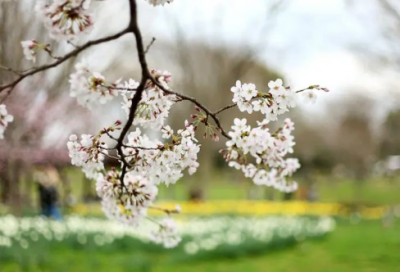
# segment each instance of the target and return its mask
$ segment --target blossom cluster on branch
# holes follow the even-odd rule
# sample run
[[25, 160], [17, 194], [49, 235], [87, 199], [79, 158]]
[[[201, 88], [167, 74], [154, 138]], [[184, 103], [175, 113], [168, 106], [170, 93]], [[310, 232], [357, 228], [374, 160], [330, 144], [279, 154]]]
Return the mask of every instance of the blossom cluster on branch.
[[[81, 168], [87, 178], [96, 180], [96, 192], [102, 200], [102, 208], [107, 217], [132, 226], [137, 226], [144, 218], [159, 223], [159, 232], [149, 234], [152, 240], [167, 247], [172, 247], [179, 243], [180, 239], [171, 215], [180, 212], [179, 206], [173, 210], [166, 210], [153, 206], [160, 186], [174, 184], [183, 176], [186, 170], [191, 175], [197, 171], [199, 164], [197, 158], [201, 147], [196, 138], [197, 126], [205, 126], [206, 132], [204, 136], [217, 141], [222, 137], [226, 138], [226, 148], [221, 151], [229, 166], [242, 171], [245, 177], [252, 179], [256, 185], [273, 187], [284, 192], [290, 192], [298, 187], [290, 178], [300, 165], [297, 159], [285, 156], [292, 153], [295, 143], [293, 135], [294, 125], [290, 119], [285, 119], [281, 127], [276, 131], [270, 131], [270, 122], [277, 121], [279, 116], [295, 107], [299, 96], [303, 96], [307, 101], [314, 102], [318, 91], [329, 91], [316, 84], [297, 91], [284, 85], [281, 79], [269, 82], [267, 91], [262, 92], [253, 83], [243, 83], [239, 81], [231, 88], [233, 104], [216, 111], [211, 111], [195, 99], [180, 93], [172, 89], [172, 76], [168, 71], [147, 69], [146, 53], [137, 19], [137, 0], [126, 0], [129, 2], [130, 20], [128, 27], [113, 35], [88, 42], [81, 46], [75, 46], [75, 50], [61, 57], [54, 57], [50, 47], [35, 40], [22, 41], [21, 43], [26, 59], [35, 61], [37, 53], [44, 50], [54, 59], [53, 63], [28, 70], [24, 72], [14, 72], [18, 76], [14, 81], [0, 87], [0, 93], [5, 90], [10, 94], [13, 88], [26, 77], [57, 66], [91, 46], [117, 39], [125, 34], [132, 33], [135, 38], [142, 75], [141, 80], [128, 79], [108, 80], [83, 60], [75, 66], [76, 70], [70, 75], [70, 96], [76, 98], [78, 104], [89, 109], [93, 109], [113, 100], [120, 95], [122, 99], [121, 109], [126, 113], [126, 122], [117, 121], [95, 134], [71, 135], [67, 144], [71, 163]], [[75, 40], [92, 29], [94, 23], [90, 0], [50, 0], [37, 2], [36, 11], [51, 37], [62, 42]], [[170, 110], [181, 101], [188, 101], [194, 104], [198, 113], [190, 115], [192, 121], [185, 121], [181, 129], [175, 131], [166, 124]], [[218, 114], [233, 107], [249, 114], [260, 112], [263, 116], [254, 127], [245, 119], [235, 118], [230, 131], [226, 132], [219, 121]], [[0, 139], [8, 123], [14, 119], [8, 114], [5, 105], [0, 105]], [[158, 209], [168, 216], [160, 221], [147, 216], [147, 209]], [[106, 157], [120, 162], [120, 167], [108, 169], [104, 163]], [[159, 7], [173, 0], [145, 0], [151, 5]], [[159, 139], [152, 139], [144, 133], [148, 129], [157, 131], [161, 134]]]

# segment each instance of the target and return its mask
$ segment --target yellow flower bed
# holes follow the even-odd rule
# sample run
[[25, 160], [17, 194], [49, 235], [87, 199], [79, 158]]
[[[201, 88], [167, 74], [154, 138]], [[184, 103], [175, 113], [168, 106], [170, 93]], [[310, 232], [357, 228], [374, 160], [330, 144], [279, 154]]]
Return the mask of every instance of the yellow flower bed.
[[[177, 204], [181, 206], [182, 214], [197, 215], [231, 214], [246, 215], [270, 215], [274, 214], [293, 215], [319, 215], [342, 216], [349, 215], [349, 211], [341, 204], [325, 203], [313, 203], [296, 201], [284, 202], [254, 201], [220, 201], [194, 202], [177, 202], [158, 202], [155, 206], [160, 208], [173, 210]], [[379, 219], [385, 214], [387, 207], [385, 206], [379, 206], [381, 207], [367, 208], [361, 208], [356, 211], [364, 218], [367, 219]], [[78, 205], [72, 208], [72, 212], [83, 215], [94, 214], [102, 214], [101, 207], [99, 204], [93, 204], [91, 205]], [[161, 215], [162, 211], [149, 208], [148, 213], [154, 215]]]

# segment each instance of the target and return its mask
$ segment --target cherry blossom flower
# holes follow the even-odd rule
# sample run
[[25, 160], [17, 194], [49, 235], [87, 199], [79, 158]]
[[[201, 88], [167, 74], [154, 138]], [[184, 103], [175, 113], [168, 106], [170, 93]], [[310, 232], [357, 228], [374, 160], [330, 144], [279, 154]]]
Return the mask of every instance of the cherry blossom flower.
[[118, 95], [118, 91], [116, 89], [120, 81], [113, 83], [108, 83], [103, 76], [99, 73], [95, 72], [91, 72], [84, 61], [79, 63], [75, 66], [76, 72], [70, 75], [70, 97], [76, 97], [79, 104], [90, 109], [92, 109], [96, 106], [102, 105], [106, 103], [111, 100]]
[[124, 196], [122, 199], [124, 206], [128, 209], [134, 207], [148, 207], [156, 197], [158, 191], [157, 187], [153, 185], [154, 184], [147, 179], [132, 172], [128, 172], [124, 177], [124, 183], [121, 182], [120, 177], [120, 173], [114, 170], [107, 173], [106, 177], [100, 176], [97, 180], [96, 189], [99, 196], [102, 197], [113, 197], [117, 199], [123, 194]]
[[168, 126], [164, 126], [162, 129], [162, 133], [163, 132], [162, 138], [168, 139], [171, 138], [172, 134], [173, 136], [173, 131], [170, 126], [166, 125]]
[[120, 200], [114, 198], [110, 198], [104, 197], [101, 203], [103, 212], [104, 212], [107, 218], [117, 221], [125, 225], [134, 226], [132, 227], [137, 227], [147, 214], [147, 209], [140, 207], [135, 207], [137, 208], [132, 207], [128, 208], [122, 204], [121, 204]]
[[274, 81], [270, 81], [268, 84], [268, 88], [269, 86], [270, 90], [269, 92], [273, 95], [279, 97], [277, 96], [282, 96], [285, 92], [285, 87], [283, 85], [283, 81], [281, 79], [277, 79]]
[[44, 23], [46, 28], [48, 28], [50, 32], [50, 36], [55, 39], [64, 39], [71, 40], [76, 38], [76, 36], [90, 31], [93, 25], [93, 17], [90, 13], [86, 12], [90, 5], [91, 0], [55, 0], [48, 6], [44, 0], [39, 0], [35, 8], [39, 17]]
[[[137, 109], [134, 121], [134, 125], [139, 125], [156, 129], [161, 129], [164, 124], [165, 120], [168, 116], [171, 107], [176, 99], [176, 97], [165, 92], [149, 81], [146, 85], [140, 102]], [[124, 101], [121, 107], [125, 110], [127, 118], [129, 116], [131, 101], [136, 92], [135, 89], [140, 85], [134, 80], [130, 79], [126, 83], [117, 85], [119, 90], [120, 88]], [[169, 89], [168, 84], [171, 80], [171, 74], [166, 71], [151, 70], [152, 75], [165, 89]]]
[[246, 177], [251, 178], [255, 184], [260, 185], [272, 186], [277, 189], [284, 190], [290, 190], [287, 188], [292, 188], [293, 181], [286, 181], [286, 177], [290, 176], [300, 167], [296, 159], [283, 159], [287, 154], [293, 152], [294, 138], [290, 133], [294, 130], [294, 126], [290, 119], [285, 119], [284, 126], [276, 133], [272, 135], [269, 131], [268, 126], [269, 122], [268, 118], [258, 123], [258, 126], [254, 128], [248, 125], [246, 119], [236, 119], [229, 134], [233, 138], [226, 143], [227, 148], [224, 157], [229, 162], [229, 166], [242, 171]]
[[309, 89], [303, 92], [302, 93], [302, 94], [304, 101], [314, 104], [316, 102], [317, 98], [317, 97], [316, 93], [314, 89]]
[[81, 135], [81, 140], [79, 143], [77, 135], [71, 135], [67, 144], [68, 149], [71, 160], [71, 164], [76, 166], [81, 167], [87, 178], [92, 179], [97, 179], [99, 175], [99, 171], [104, 169], [104, 165], [103, 162], [104, 158], [104, 154], [107, 154], [107, 150], [103, 149], [107, 147], [104, 143], [100, 142], [99, 138], [83, 134], [85, 135]]
[[251, 84], [244, 84], [242, 88], [241, 95], [241, 96], [247, 101], [251, 100], [252, 98], [257, 96], [258, 92], [256, 89], [256, 86], [254, 84], [250, 83]]
[[107, 217], [129, 225], [136, 226], [147, 213], [147, 208], [151, 206], [158, 193], [158, 188], [150, 181], [144, 177], [133, 172], [129, 172], [124, 176], [123, 183], [121, 180], [121, 173], [114, 169], [109, 171], [105, 177], [101, 175], [98, 178], [96, 184], [96, 190], [98, 194], [102, 199], [102, 208]]
[[35, 40], [28, 40], [26, 41], [22, 41], [21, 44], [23, 48], [23, 52], [26, 59], [31, 61], [36, 62], [36, 54], [37, 52], [46, 48], [46, 45], [41, 44], [39, 43]]
[[147, 178], [157, 184], [163, 183], [168, 184], [174, 183], [183, 176], [182, 171], [188, 168], [189, 174], [193, 174], [197, 169], [199, 165], [197, 161], [197, 156], [200, 149], [200, 146], [196, 144], [197, 140], [194, 136], [194, 129], [191, 125], [177, 131], [175, 142], [171, 144], [167, 143], [165, 144], [157, 140], [150, 140], [146, 135], [142, 135], [142, 131], [138, 128], [133, 132], [128, 135], [128, 141], [124, 146], [128, 146], [122, 150], [127, 159], [135, 161], [132, 171], [139, 173], [146, 173]]

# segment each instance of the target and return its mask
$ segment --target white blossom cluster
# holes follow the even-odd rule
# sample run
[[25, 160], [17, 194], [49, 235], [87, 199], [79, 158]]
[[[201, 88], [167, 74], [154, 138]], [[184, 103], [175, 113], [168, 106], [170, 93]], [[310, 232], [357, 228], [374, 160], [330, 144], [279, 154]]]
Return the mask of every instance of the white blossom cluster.
[[[188, 169], [189, 174], [193, 174], [198, 168], [197, 156], [200, 148], [195, 137], [193, 125], [186, 121], [184, 129], [180, 129], [175, 133], [168, 125], [162, 128], [164, 139], [170, 142], [162, 142], [158, 140], [150, 140], [147, 135], [142, 135], [142, 131], [138, 128], [129, 134], [122, 150], [124, 158], [130, 166], [125, 169], [126, 173], [122, 179], [122, 172], [112, 169], [103, 176], [104, 168], [103, 160], [107, 152], [107, 147], [100, 138], [108, 136], [110, 131], [117, 129], [121, 123], [117, 121], [115, 126], [102, 130], [97, 136], [81, 135], [80, 142], [76, 135], [71, 135], [69, 142], [67, 143], [72, 164], [81, 167], [88, 178], [96, 179], [96, 191], [102, 199], [102, 209], [108, 218], [136, 227], [147, 214], [147, 209], [151, 207], [157, 195], [158, 189], [157, 185], [161, 183], [169, 184], [174, 183], [183, 176], [183, 170]], [[152, 232], [151, 237], [157, 242], [169, 247], [176, 245], [181, 240], [176, 234], [172, 218], [160, 222], [159, 232]], [[180, 212], [180, 208], [176, 208], [174, 212]]]
[[[142, 135], [141, 131], [138, 127], [135, 132], [131, 132], [128, 136], [128, 141], [124, 146], [130, 146], [123, 149], [124, 154], [129, 162], [135, 163], [132, 171], [139, 173], [146, 173], [146, 176], [156, 184], [166, 183], [166, 185], [173, 184], [183, 176], [183, 172], [187, 167], [189, 175], [195, 173], [199, 165], [197, 161], [197, 157], [200, 147], [197, 143], [194, 132], [194, 127], [187, 122], [184, 129], [178, 130], [176, 135], [171, 136], [173, 142], [164, 144], [158, 140], [154, 141], [150, 140], [146, 135]], [[168, 127], [164, 127], [164, 137], [168, 137], [168, 134], [172, 135], [173, 131]]]
[[301, 166], [296, 158], [283, 158], [289, 153], [293, 153], [294, 139], [291, 133], [294, 129], [294, 125], [290, 119], [286, 119], [282, 128], [275, 132], [270, 132], [268, 127], [269, 121], [276, 121], [281, 114], [296, 106], [296, 94], [299, 93], [307, 100], [314, 103], [316, 98], [315, 90], [320, 90], [327, 91], [327, 89], [315, 85], [303, 90], [296, 92], [289, 87], [284, 87], [281, 78], [274, 81], [270, 81], [268, 85], [269, 89], [268, 93], [259, 92], [254, 84], [250, 83], [243, 84], [238, 80], [235, 86], [230, 89], [233, 94], [232, 101], [236, 103], [240, 111], [250, 113], [258, 111], [265, 115], [264, 121], [258, 122], [258, 126], [254, 128], [247, 124], [247, 119], [240, 120], [236, 118], [229, 134], [231, 138], [226, 144], [225, 159], [229, 162], [229, 166], [242, 170], [245, 176], [252, 179], [255, 184], [270, 186], [282, 191], [289, 192], [297, 189], [297, 184], [292, 181], [287, 181], [287, 177], [290, 177]]
[[118, 90], [117, 92], [116, 87], [119, 83], [119, 81], [111, 84], [107, 83], [104, 77], [100, 73], [96, 72], [91, 72], [84, 61], [83, 61], [75, 65], [76, 72], [70, 75], [70, 97], [76, 97], [79, 104], [90, 109], [95, 107], [106, 103], [111, 100], [118, 95]]
[[137, 226], [140, 221], [147, 213], [147, 207], [151, 205], [156, 197], [159, 189], [149, 180], [143, 176], [137, 175], [133, 172], [128, 172], [124, 177], [123, 184], [121, 181], [121, 173], [114, 169], [108, 172], [106, 176], [100, 175], [96, 183], [96, 190], [98, 194], [102, 199], [102, 208], [106, 215], [110, 218], [132, 226]]
[[234, 125], [229, 133], [232, 139], [226, 143], [227, 147], [225, 155], [225, 159], [229, 162], [229, 166], [242, 170], [245, 176], [252, 179], [255, 184], [262, 185], [271, 186], [279, 190], [289, 192], [296, 189], [296, 182], [286, 182], [286, 177], [291, 176], [300, 166], [297, 159], [290, 158], [283, 159], [289, 153], [293, 153], [293, 146], [295, 145], [294, 138], [290, 133], [294, 130], [294, 126], [290, 119], [286, 119], [283, 127], [275, 134], [271, 134], [267, 125], [269, 121], [265, 119], [264, 121], [258, 122], [258, 126], [254, 128], [247, 124], [246, 118], [241, 120], [236, 118], [234, 121]]
[[[134, 125], [138, 125], [155, 129], [160, 129], [164, 124], [170, 109], [176, 99], [175, 95], [171, 95], [166, 93], [158, 87], [148, 81], [144, 90], [136, 112], [135, 114]], [[118, 89], [122, 90], [123, 99], [122, 108], [125, 110], [127, 117], [129, 116], [131, 101], [134, 96], [139, 85], [135, 80], [131, 79], [123, 84], [118, 85]], [[171, 74], [166, 71], [151, 70], [151, 74], [165, 89], [169, 89], [168, 84], [171, 80]]]
[[0, 139], [3, 139], [4, 137], [4, 132], [8, 125], [8, 124], [14, 120], [14, 117], [8, 113], [6, 106], [4, 104], [0, 104]]
[[89, 33], [93, 25], [93, 15], [87, 11], [92, 0], [53, 0], [51, 4], [47, 4], [48, 1], [43, 0], [39, 0], [36, 5], [35, 9], [40, 20], [42, 20], [45, 26], [49, 31], [52, 38], [59, 40], [71, 40], [82, 34], [86, 34]]
[[243, 84], [239, 81], [236, 82], [236, 86], [232, 87], [231, 91], [234, 95], [232, 101], [236, 103], [240, 111], [249, 113], [256, 112], [260, 112], [265, 115], [267, 120], [272, 121], [276, 121], [279, 115], [285, 113], [291, 108], [295, 107], [296, 101], [295, 92], [290, 88], [285, 88], [281, 79], [277, 79], [276, 81], [270, 81], [268, 85], [270, 89], [268, 93], [266, 94], [259, 92], [254, 84]]
[[104, 156], [107, 152], [107, 145], [99, 140], [99, 137], [95, 137], [91, 135], [82, 134], [80, 143], [78, 140], [78, 138], [75, 134], [70, 136], [67, 145], [69, 151], [69, 155], [71, 159], [71, 164], [76, 166], [81, 167], [87, 178], [92, 179], [96, 179], [99, 175], [99, 171], [104, 170], [104, 163], [103, 165]]

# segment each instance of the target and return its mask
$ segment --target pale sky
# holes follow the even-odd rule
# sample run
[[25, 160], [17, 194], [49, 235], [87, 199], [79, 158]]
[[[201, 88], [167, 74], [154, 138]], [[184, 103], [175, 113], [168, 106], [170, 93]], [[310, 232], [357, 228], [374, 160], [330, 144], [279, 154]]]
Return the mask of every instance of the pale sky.
[[[324, 109], [325, 101], [341, 99], [356, 89], [370, 95], [376, 99], [381, 99], [389, 87], [396, 83], [394, 77], [386, 72], [371, 72], [369, 63], [349, 49], [351, 45], [378, 46], [379, 42], [375, 20], [372, 0], [363, 1], [364, 6], [351, 10], [344, 0], [287, 0], [276, 20], [268, 21], [267, 8], [272, 1], [257, 0], [175, 0], [172, 4], [161, 7], [153, 7], [139, 0], [140, 22], [143, 34], [147, 40], [154, 36], [159, 41], [174, 40], [176, 32], [176, 25], [180, 27], [186, 39], [198, 40], [211, 45], [257, 45], [262, 60], [282, 73], [287, 80], [287, 84], [295, 88], [300, 88], [313, 84], [319, 84], [329, 88], [331, 93], [322, 95], [318, 104], [306, 108], [318, 110]], [[100, 2], [103, 9], [99, 14], [107, 13], [107, 32], [115, 32], [127, 23], [126, 0], [113, 0], [112, 3]], [[105, 31], [99, 29], [92, 34], [97, 36]], [[265, 27], [266, 22], [275, 22], [272, 27]], [[118, 20], [112, 20], [114, 14], [118, 13]], [[119, 1], [121, 5], [115, 5]]]

